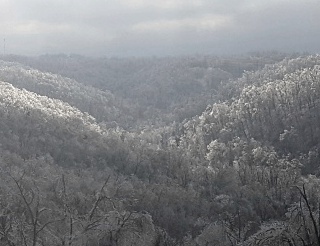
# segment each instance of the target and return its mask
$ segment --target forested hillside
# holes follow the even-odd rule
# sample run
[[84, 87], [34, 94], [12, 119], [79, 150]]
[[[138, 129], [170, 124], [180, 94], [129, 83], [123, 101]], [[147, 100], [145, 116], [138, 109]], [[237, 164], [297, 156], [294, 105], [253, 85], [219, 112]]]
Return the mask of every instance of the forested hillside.
[[148, 245], [153, 246], [178, 245], [183, 246], [286, 245], [293, 246], [320, 245], [319, 191], [320, 187], [319, 153], [320, 129], [320, 55], [299, 56], [274, 53], [265, 53], [239, 57], [223, 57], [119, 58], [87, 58], [78, 56], [6, 57], [0, 64], [0, 102], [0, 197], [0, 245], [66, 245], [111, 246]]
[[[175, 121], [181, 122], [185, 119], [201, 113], [206, 107], [216, 99], [220, 86], [226, 84], [229, 79], [235, 79], [242, 76], [243, 71], [255, 71], [263, 68], [265, 64], [272, 64], [280, 61], [289, 56], [288, 54], [271, 52], [267, 53], [258, 53], [245, 56], [233, 57], [197, 56], [150, 58], [89, 58], [76, 55], [46, 55], [37, 57], [6, 56], [2, 59], [11, 62], [19, 62], [43, 72], [48, 72], [61, 75], [75, 80], [81, 84], [105, 91], [110, 102], [110, 92], [114, 95], [116, 100], [113, 104], [121, 112], [119, 117], [128, 117], [115, 119], [114, 115], [110, 117], [123, 127], [129, 128], [152, 124], [162, 126]], [[293, 53], [290, 57], [295, 57], [298, 55]], [[34, 71], [33, 76], [38, 72]]]

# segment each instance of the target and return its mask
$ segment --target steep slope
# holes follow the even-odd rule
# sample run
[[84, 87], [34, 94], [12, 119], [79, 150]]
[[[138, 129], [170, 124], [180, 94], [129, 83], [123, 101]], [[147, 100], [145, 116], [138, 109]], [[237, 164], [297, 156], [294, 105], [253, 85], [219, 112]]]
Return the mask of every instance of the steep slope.
[[136, 58], [90, 58], [74, 55], [48, 55], [36, 57], [5, 56], [6, 61], [16, 61], [40, 70], [53, 73], [72, 78], [83, 84], [112, 92], [125, 108], [130, 108], [124, 113], [133, 117], [132, 125], [147, 124], [152, 123], [162, 126], [174, 120], [180, 122], [186, 118], [190, 118], [201, 113], [205, 109], [207, 104], [212, 104], [216, 100], [218, 88], [230, 79], [235, 79], [242, 75], [243, 71], [255, 71], [262, 68], [266, 64], [272, 64], [283, 59], [287, 54], [275, 53], [253, 54], [244, 56], [234, 57], [199, 56]]
[[[182, 135], [174, 139], [173, 143], [175, 147], [181, 149], [186, 157], [192, 160], [194, 174], [198, 173], [200, 177], [198, 182], [203, 184], [203, 192], [206, 197], [213, 197], [217, 207], [214, 209], [221, 217], [213, 223], [209, 223], [197, 240], [203, 240], [203, 245], [228, 238], [232, 241], [229, 245], [236, 243], [240, 245], [284, 245], [289, 241], [309, 241], [310, 245], [318, 240], [316, 220], [319, 197], [319, 156], [320, 130], [319, 126], [320, 116], [320, 56], [316, 55], [292, 60], [286, 60], [275, 65], [245, 76], [234, 83], [239, 82], [238, 92], [233, 94], [233, 98], [225, 101], [208, 106], [206, 111], [200, 116], [188, 121], [181, 127]], [[307, 235], [304, 231], [312, 231]], [[250, 237], [253, 232], [257, 233]]]
[[[194, 227], [193, 223], [207, 201], [200, 202], [193, 191], [179, 185], [174, 176], [178, 171], [173, 172], [177, 167], [171, 165], [180, 156], [168, 155], [163, 151], [155, 149], [137, 135], [118, 130], [100, 128], [93, 117], [59, 100], [46, 97], [23, 89], [19, 89], [6, 82], [0, 82], [0, 176], [3, 183], [0, 194], [7, 198], [0, 207], [11, 218], [16, 218], [16, 221], [7, 221], [5, 225], [20, 226], [25, 238], [19, 236], [19, 232], [9, 227], [6, 242], [21, 243], [15, 240], [41, 241], [48, 245], [50, 240], [63, 242], [69, 240], [75, 244], [92, 240], [117, 240], [119, 245], [128, 245], [128, 241], [137, 240], [136, 245], [149, 245], [145, 242], [150, 241], [150, 246], [156, 240], [171, 240], [167, 233], [181, 239], [189, 229]], [[21, 206], [23, 211], [28, 211], [27, 216], [38, 216], [39, 206], [45, 215], [38, 218], [38, 224], [29, 221], [15, 206]], [[39, 231], [40, 238], [32, 234], [33, 229]], [[170, 195], [170, 200], [162, 196], [163, 192]], [[98, 233], [97, 228], [103, 228], [104, 234]], [[165, 228], [156, 232], [156, 225]], [[71, 229], [72, 236], [66, 236]], [[61, 227], [70, 229], [61, 231]], [[179, 210], [178, 214], [171, 214]]]
[[117, 149], [124, 155], [124, 147], [119, 145], [120, 139], [110, 132], [104, 132], [97, 124], [93, 117], [59, 100], [37, 95], [24, 89], [19, 89], [6, 82], [0, 82], [0, 190], [1, 202], [0, 207], [2, 223], [0, 230], [2, 245], [89, 245], [108, 244], [127, 245], [132, 242], [138, 245], [153, 245], [158, 235], [150, 214], [132, 210], [126, 203], [134, 202], [128, 195], [134, 191], [130, 181], [118, 173], [111, 170], [116, 164], [119, 153], [111, 153]]
[[46, 73], [15, 63], [3, 62], [0, 62], [0, 80], [8, 82], [18, 88], [23, 89], [37, 93], [37, 94], [61, 100], [70, 104], [71, 105], [76, 107], [83, 112], [87, 112], [95, 117], [99, 122], [103, 121], [107, 123], [116, 122], [124, 126], [128, 126], [131, 122], [130, 114], [125, 113], [123, 107], [119, 109], [119, 103], [111, 92], [107, 91], [101, 91], [90, 86], [86, 86], [68, 78], [66, 78], [56, 74]]
[[38, 156], [50, 154], [57, 164], [65, 166], [84, 166], [97, 165], [99, 160], [104, 160], [105, 166], [108, 159], [108, 149], [117, 149], [117, 142], [109, 143], [107, 141], [113, 141], [111, 136], [106, 137], [108, 133], [102, 131], [95, 121], [93, 117], [59, 100], [53, 99], [24, 90], [26, 89], [21, 90], [14, 87], [10, 83], [1, 82], [0, 85], [1, 90], [0, 99], [1, 148], [5, 149], [18, 154], [24, 158], [29, 158], [33, 156]]
[[[199, 141], [194, 148], [199, 149], [198, 154], [204, 156], [207, 151], [207, 147], [210, 142], [220, 138], [223, 141], [228, 141], [235, 137], [258, 140], [278, 148], [283, 152], [284, 150], [292, 154], [296, 151], [301, 152], [305, 152], [312, 147], [317, 145], [319, 138], [319, 134], [317, 124], [318, 120], [318, 113], [320, 105], [320, 56], [308, 56], [308, 57], [291, 60], [286, 60], [273, 66], [269, 66], [257, 72], [245, 74], [243, 78], [241, 78], [232, 84], [238, 86], [239, 94], [234, 94], [234, 97], [222, 103], [217, 103], [210, 106], [207, 109], [200, 117], [196, 117], [184, 125], [185, 135], [182, 136], [186, 145], [193, 142], [196, 137]], [[283, 146], [284, 136], [290, 137], [289, 131], [300, 139], [292, 149]], [[299, 147], [302, 142], [304, 143]]]
[[[99, 126], [93, 117], [64, 102], [21, 89], [4, 82], [0, 82], [0, 176], [5, 184], [1, 186], [0, 193], [5, 200], [0, 206], [2, 213], [14, 218], [10, 227], [11, 243], [22, 234], [13, 228], [22, 228], [27, 238], [32, 238], [32, 224], [28, 216], [43, 207], [45, 216], [39, 216], [39, 225], [43, 225], [56, 216], [60, 221], [50, 223], [39, 234], [41, 243], [48, 246], [53, 239], [58, 244], [84, 245], [90, 241], [91, 245], [111, 244], [110, 240], [118, 240], [119, 245], [209, 245], [285, 245], [292, 241], [298, 245], [317, 245], [319, 224], [317, 224], [320, 181], [319, 177], [320, 105], [320, 57], [316, 55], [287, 60], [253, 73], [245, 73], [243, 77], [231, 83], [237, 86], [231, 98], [209, 106], [200, 116], [161, 128], [155, 128], [151, 125], [139, 132], [127, 132], [119, 128], [109, 129]], [[97, 224], [98, 232], [91, 228], [88, 234], [82, 229]], [[219, 90], [223, 96], [230, 92], [226, 87]], [[29, 204], [32, 209], [24, 219]]]
[[263, 68], [257, 71], [245, 71], [239, 79], [231, 81], [228, 84], [224, 85], [221, 91], [221, 100], [223, 101], [231, 99], [233, 97], [238, 97], [244, 87], [251, 85], [255, 85], [258, 86], [270, 82], [277, 80], [282, 80], [286, 76], [299, 70], [306, 68], [312, 68], [316, 65], [320, 65], [319, 59], [319, 55], [311, 55], [307, 56], [303, 56], [291, 59], [287, 57], [281, 61], [277, 63], [273, 64], [268, 64]]

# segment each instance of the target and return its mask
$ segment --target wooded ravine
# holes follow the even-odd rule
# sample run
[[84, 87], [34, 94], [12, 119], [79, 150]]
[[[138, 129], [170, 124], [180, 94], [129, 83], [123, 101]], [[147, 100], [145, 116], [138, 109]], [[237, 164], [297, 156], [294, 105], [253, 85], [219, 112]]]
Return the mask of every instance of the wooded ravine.
[[0, 58], [0, 245], [13, 246], [55, 246], [59, 245], [78, 246], [249, 246], [257, 245], [320, 246], [320, 55], [285, 54], [273, 52], [224, 57], [197, 55], [193, 56], [138, 58], [92, 58], [75, 55], [47, 55], [35, 57], [6, 55]]

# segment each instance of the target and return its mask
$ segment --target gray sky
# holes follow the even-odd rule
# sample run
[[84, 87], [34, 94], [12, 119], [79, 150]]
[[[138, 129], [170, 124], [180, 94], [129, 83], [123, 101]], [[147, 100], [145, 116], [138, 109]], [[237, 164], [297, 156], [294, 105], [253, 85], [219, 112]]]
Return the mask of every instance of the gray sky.
[[270, 50], [320, 53], [320, 0], [0, 0], [0, 35], [6, 39], [6, 53], [29, 55], [37, 55], [47, 53], [75, 53], [84, 55], [105, 56], [134, 56], [195, 54], [193, 53], [223, 54], [244, 53], [250, 51], [266, 51]]

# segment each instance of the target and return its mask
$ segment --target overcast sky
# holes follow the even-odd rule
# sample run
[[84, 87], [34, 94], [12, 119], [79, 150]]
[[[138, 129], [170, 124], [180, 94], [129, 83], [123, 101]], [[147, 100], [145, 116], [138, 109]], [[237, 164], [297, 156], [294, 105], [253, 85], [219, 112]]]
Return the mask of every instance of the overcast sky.
[[320, 0], [0, 0], [0, 32], [2, 44], [6, 40], [6, 53], [29, 55], [36, 55], [48, 53], [72, 53], [97, 56], [133, 56], [197, 54], [229, 54], [272, 50], [320, 53]]

